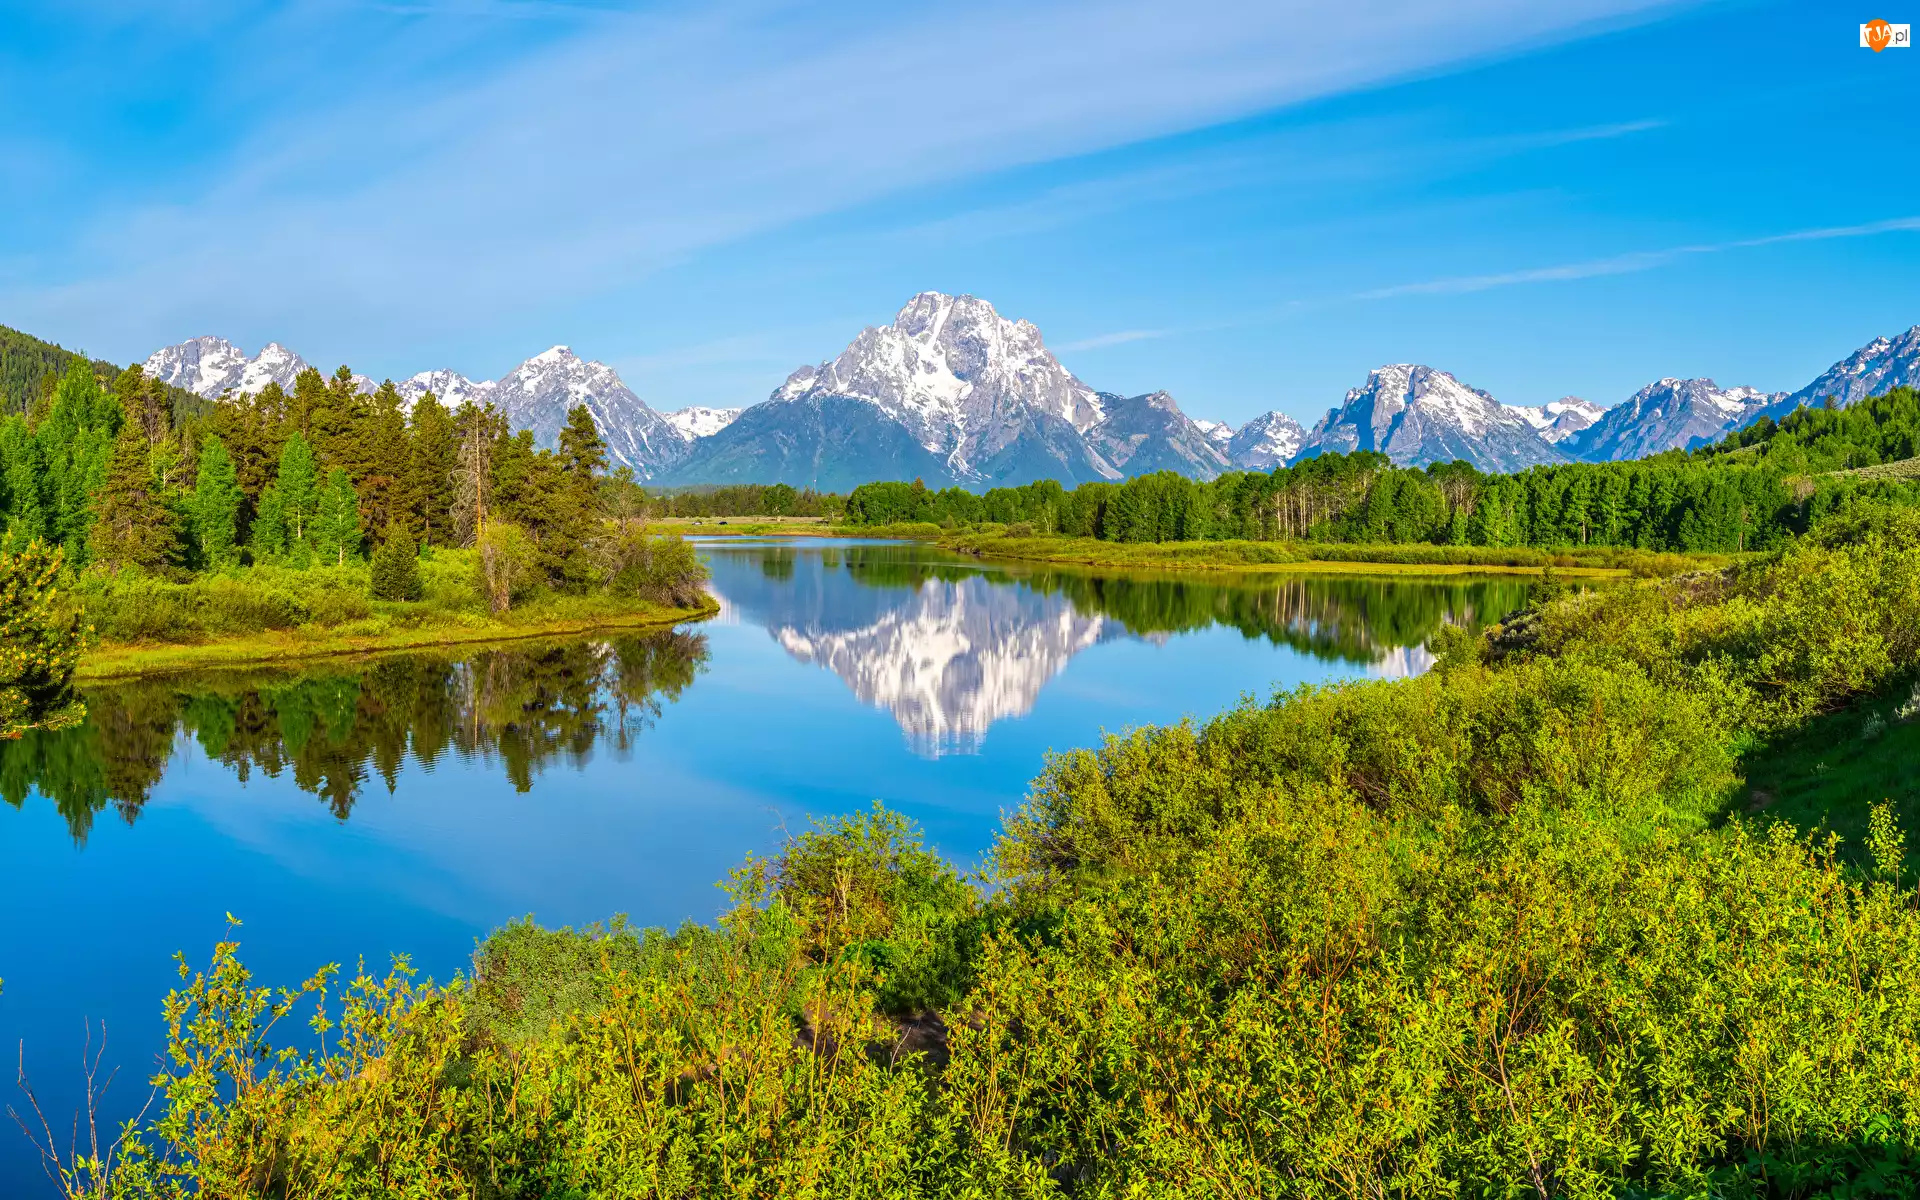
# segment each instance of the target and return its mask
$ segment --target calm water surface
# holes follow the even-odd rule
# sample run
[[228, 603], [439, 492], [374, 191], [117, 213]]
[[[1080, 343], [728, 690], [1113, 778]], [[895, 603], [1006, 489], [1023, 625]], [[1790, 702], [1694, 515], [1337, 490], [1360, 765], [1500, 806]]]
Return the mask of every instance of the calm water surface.
[[[809, 540], [705, 544], [722, 616], [666, 634], [561, 641], [143, 681], [91, 691], [85, 727], [0, 745], [0, 878], [9, 915], [0, 938], [0, 1047], [24, 1043], [27, 1069], [57, 1125], [77, 1108], [84, 1020], [106, 1023], [108, 1063], [122, 1066], [108, 1109], [138, 1107], [161, 1042], [160, 1007], [176, 949], [202, 963], [229, 912], [242, 919], [243, 956], [262, 982], [293, 983], [323, 962], [383, 964], [398, 951], [443, 980], [467, 962], [476, 938], [517, 914], [575, 926], [621, 912], [646, 925], [712, 920], [723, 901], [714, 884], [748, 852], [773, 849], [783, 830], [881, 801], [918, 821], [930, 842], [958, 861], [976, 863], [1050, 750], [1092, 745], [1104, 731], [1212, 714], [1248, 695], [1330, 679], [1408, 674], [1427, 665], [1422, 643], [1444, 621], [1478, 625], [1522, 604], [1525, 584], [1316, 577], [1166, 578], [988, 566], [910, 544]], [[38, 1179], [38, 1163], [10, 1121], [0, 1125], [0, 1195]]]

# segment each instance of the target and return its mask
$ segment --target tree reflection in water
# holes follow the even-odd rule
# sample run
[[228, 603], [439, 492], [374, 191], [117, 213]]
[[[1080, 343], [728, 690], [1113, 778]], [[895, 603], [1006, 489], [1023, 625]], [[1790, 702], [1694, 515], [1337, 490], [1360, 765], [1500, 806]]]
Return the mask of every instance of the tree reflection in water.
[[179, 738], [188, 737], [245, 783], [256, 770], [276, 779], [285, 774], [345, 820], [370, 778], [377, 775], [391, 794], [408, 755], [429, 769], [446, 755], [498, 765], [521, 792], [555, 760], [580, 768], [600, 746], [621, 755], [704, 668], [709, 650], [704, 635], [677, 631], [606, 639], [519, 643], [453, 656], [412, 653], [314, 666], [167, 676], [84, 689], [88, 718], [75, 728], [0, 742], [0, 798], [19, 808], [34, 791], [56, 804], [77, 842], [84, 842], [97, 814], [110, 806], [132, 824], [166, 769]]

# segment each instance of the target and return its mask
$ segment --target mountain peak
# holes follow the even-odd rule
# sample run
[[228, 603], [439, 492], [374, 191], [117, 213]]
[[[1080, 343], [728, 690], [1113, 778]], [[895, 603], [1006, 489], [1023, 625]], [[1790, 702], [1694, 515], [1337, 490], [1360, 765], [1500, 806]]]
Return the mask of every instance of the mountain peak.
[[1422, 466], [1435, 462], [1465, 460], [1484, 470], [1510, 471], [1541, 464], [1566, 461], [1563, 455], [1539, 436], [1533, 424], [1514, 409], [1496, 402], [1490, 394], [1465, 384], [1449, 373], [1423, 364], [1397, 363], [1374, 368], [1363, 386], [1349, 390], [1342, 405], [1329, 411], [1303, 443], [1299, 456], [1366, 450], [1384, 453], [1400, 465]]

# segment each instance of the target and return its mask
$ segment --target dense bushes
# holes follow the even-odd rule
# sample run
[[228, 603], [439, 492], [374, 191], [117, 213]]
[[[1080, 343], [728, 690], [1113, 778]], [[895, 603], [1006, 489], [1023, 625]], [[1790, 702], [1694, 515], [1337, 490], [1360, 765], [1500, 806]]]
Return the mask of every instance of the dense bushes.
[[1882, 808], [1860, 846], [1739, 819], [1743, 755], [1865, 692], [1904, 689], [1920, 668], [1920, 552], [1898, 519], [1864, 521], [1745, 568], [1554, 598], [1481, 638], [1441, 637], [1439, 667], [1421, 678], [1300, 690], [1193, 725], [1137, 731], [1051, 760], [1000, 842], [989, 887], [968, 887], [885, 813], [832, 823], [741, 871], [719, 927], [665, 932], [505, 930], [481, 949], [473, 979], [441, 987], [363, 977], [342, 989], [329, 1051], [263, 1068], [265, 1018], [300, 1001], [255, 989], [229, 943], [168, 1002], [174, 1040], [164, 1116], [136, 1142], [112, 1189], [127, 1196], [199, 1194], [1092, 1196], [1807, 1195], [1834, 1185], [1900, 1195], [1920, 1182], [1920, 913], [1896, 826]]
[[82, 714], [70, 685], [81, 654], [93, 635], [80, 609], [66, 589], [61, 587], [63, 552], [35, 541], [15, 551], [0, 547], [0, 737], [14, 737], [27, 728], [71, 723]]

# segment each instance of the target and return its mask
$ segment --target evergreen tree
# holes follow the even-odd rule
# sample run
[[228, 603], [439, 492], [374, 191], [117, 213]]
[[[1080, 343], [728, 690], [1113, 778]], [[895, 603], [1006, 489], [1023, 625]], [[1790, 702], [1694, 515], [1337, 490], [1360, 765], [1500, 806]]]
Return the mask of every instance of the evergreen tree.
[[558, 439], [559, 452], [566, 470], [576, 483], [592, 488], [595, 475], [604, 469], [607, 463], [606, 445], [600, 435], [589, 408], [583, 403], [569, 408], [567, 422], [560, 432]]
[[277, 491], [286, 547], [290, 553], [299, 554], [309, 541], [308, 526], [313, 519], [318, 499], [318, 469], [311, 446], [303, 435], [297, 432], [289, 437], [281, 453], [275, 484]]
[[173, 511], [156, 493], [150, 473], [145, 435], [137, 422], [127, 422], [115, 440], [103, 482], [94, 499], [96, 519], [88, 544], [92, 559], [115, 571], [132, 567], [149, 571], [162, 571], [177, 564], [180, 549]]
[[426, 545], [452, 545], [453, 534], [454, 478], [459, 456], [459, 444], [451, 414], [431, 392], [417, 399], [411, 412], [407, 474], [407, 506]]
[[51, 500], [47, 493], [48, 477], [41, 446], [29, 431], [25, 419], [16, 414], [0, 424], [0, 463], [4, 464], [4, 480], [0, 487], [5, 496], [4, 530], [12, 546], [22, 548], [36, 539], [50, 539], [49, 512]]
[[367, 422], [367, 473], [357, 484], [367, 518], [374, 527], [383, 529], [411, 520], [412, 508], [408, 494], [409, 447], [402, 400], [393, 382], [387, 379], [372, 396]]
[[237, 560], [238, 517], [241, 495], [234, 466], [222, 442], [209, 434], [200, 453], [196, 482], [190, 505], [192, 523], [201, 563], [210, 568], [226, 567]]
[[372, 595], [377, 599], [395, 601], [414, 601], [420, 598], [422, 591], [415, 544], [403, 526], [393, 526], [376, 550], [371, 561], [370, 578]]
[[295, 376], [293, 392], [287, 398], [283, 427], [285, 435], [299, 434], [308, 439], [310, 446], [314, 435], [314, 419], [317, 413], [324, 409], [328, 401], [327, 381], [316, 368], [309, 367]]
[[323, 402], [309, 413], [310, 437], [319, 460], [328, 468], [343, 468], [357, 489], [370, 476], [374, 462], [372, 412], [367, 397], [360, 392], [350, 369], [343, 364], [327, 384]]
[[336, 466], [330, 473], [326, 483], [320, 490], [312, 522], [311, 541], [316, 555], [320, 561], [340, 565], [349, 558], [359, 556], [362, 540], [362, 527], [358, 497], [347, 470]]

